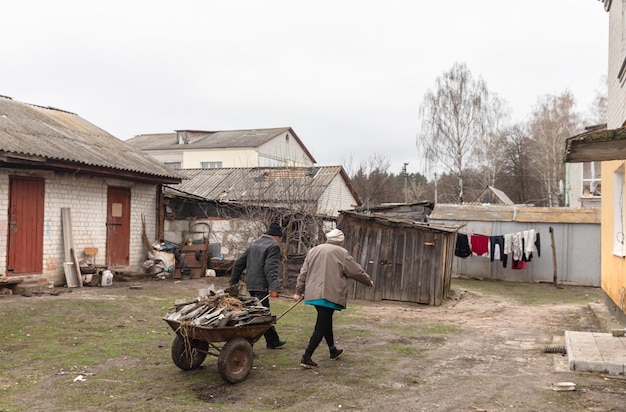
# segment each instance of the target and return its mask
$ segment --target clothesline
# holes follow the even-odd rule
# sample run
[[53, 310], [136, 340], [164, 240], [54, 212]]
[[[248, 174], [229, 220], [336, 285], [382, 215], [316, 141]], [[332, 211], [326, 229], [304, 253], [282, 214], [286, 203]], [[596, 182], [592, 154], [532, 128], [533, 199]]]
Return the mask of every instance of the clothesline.
[[507, 267], [507, 262], [511, 256], [512, 269], [525, 269], [526, 263], [531, 261], [535, 252], [537, 257], [541, 257], [540, 238], [539, 230], [531, 229], [528, 230], [500, 235], [491, 236], [473, 233], [472, 234], [458, 233], [457, 238], [455, 252], [455, 256], [463, 258], [473, 256], [489, 258], [493, 262], [497, 260], [503, 262], [503, 267]]

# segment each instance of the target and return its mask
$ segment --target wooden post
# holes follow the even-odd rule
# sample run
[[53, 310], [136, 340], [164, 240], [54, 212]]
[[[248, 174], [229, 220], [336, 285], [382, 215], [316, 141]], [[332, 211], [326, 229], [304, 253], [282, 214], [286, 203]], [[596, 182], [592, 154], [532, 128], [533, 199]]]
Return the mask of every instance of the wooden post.
[[552, 252], [553, 262], [553, 285], [554, 287], [558, 287], [557, 282], [557, 263], [556, 248], [554, 236], [554, 231], [552, 227], [550, 225], [549, 230], [551, 237]]
[[81, 287], [83, 287], [82, 275], [79, 264], [79, 260], [78, 260], [74, 249], [72, 248], [71, 247], [70, 252], [75, 268], [78, 284]]
[[[82, 278], [80, 273], [80, 269], [73, 253], [73, 240], [71, 216], [71, 208], [61, 208], [63, 230], [64, 250], [65, 255], [64, 267], [67, 286], [72, 287], [82, 286]], [[70, 269], [74, 266], [74, 270]]]

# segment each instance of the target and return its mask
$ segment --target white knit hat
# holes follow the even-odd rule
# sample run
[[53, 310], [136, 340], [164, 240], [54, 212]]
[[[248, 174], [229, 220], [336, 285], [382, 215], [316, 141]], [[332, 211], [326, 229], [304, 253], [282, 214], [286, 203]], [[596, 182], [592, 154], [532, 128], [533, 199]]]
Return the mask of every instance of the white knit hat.
[[338, 229], [334, 229], [329, 232], [325, 234], [327, 240], [334, 243], [340, 243], [344, 241], [344, 233], [340, 230]]

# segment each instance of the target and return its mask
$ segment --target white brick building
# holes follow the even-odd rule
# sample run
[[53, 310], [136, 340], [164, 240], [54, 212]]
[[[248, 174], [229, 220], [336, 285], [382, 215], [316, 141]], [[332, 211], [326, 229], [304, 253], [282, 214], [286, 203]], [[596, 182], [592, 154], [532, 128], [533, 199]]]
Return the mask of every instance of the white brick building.
[[[0, 256], [0, 281], [28, 281], [39, 280], [60, 285], [67, 283], [64, 265], [68, 258], [68, 247], [73, 248], [78, 258], [82, 258], [85, 247], [94, 247], [98, 249], [96, 265], [133, 271], [139, 269], [146, 256], [142, 238], [144, 227], [147, 239], [154, 240], [158, 232], [157, 205], [161, 183], [180, 183], [180, 177], [171, 169], [74, 114], [59, 110], [26, 104], [0, 96], [0, 250]], [[67, 211], [71, 221], [64, 224], [63, 210]], [[66, 233], [71, 231], [70, 245]]]

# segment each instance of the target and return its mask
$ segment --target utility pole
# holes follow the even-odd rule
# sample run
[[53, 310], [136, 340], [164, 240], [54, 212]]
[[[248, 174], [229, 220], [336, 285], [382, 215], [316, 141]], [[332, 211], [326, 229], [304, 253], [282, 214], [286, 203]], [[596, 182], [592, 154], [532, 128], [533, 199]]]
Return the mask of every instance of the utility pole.
[[434, 176], [434, 202], [436, 205], [437, 201], [437, 174], [435, 171]]
[[409, 163], [404, 163], [402, 171], [403, 171], [405, 183], [405, 189], [404, 187], [405, 197], [405, 204], [408, 204], [408, 178], [407, 167]]

